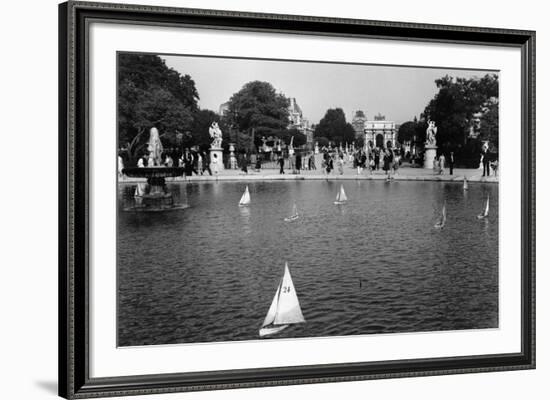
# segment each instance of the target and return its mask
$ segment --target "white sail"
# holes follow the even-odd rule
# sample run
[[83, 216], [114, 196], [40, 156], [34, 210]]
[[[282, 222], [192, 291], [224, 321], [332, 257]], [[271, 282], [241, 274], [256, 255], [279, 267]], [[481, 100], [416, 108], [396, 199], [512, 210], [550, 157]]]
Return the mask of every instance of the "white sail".
[[282, 279], [278, 286], [276, 292], [266, 316], [262, 325], [262, 327], [268, 326], [268, 325], [272, 324], [275, 319], [280, 292], [281, 285]]
[[483, 219], [487, 217], [489, 213], [489, 197], [487, 197], [487, 199], [485, 207], [482, 211], [477, 217], [479, 219]]
[[341, 184], [339, 192], [337, 194], [335, 204], [341, 204], [347, 201], [348, 200], [346, 195], [342, 184]]
[[259, 332], [260, 336], [270, 335], [278, 332], [284, 329], [290, 324], [302, 323], [305, 322], [300, 306], [299, 302], [288, 267], [288, 263], [285, 263], [285, 268], [284, 275], [278, 286], [270, 307]]
[[291, 215], [293, 216], [297, 216], [298, 214], [297, 207], [295, 203], [294, 202], [292, 213]]
[[467, 177], [464, 177], [463, 184], [463, 190], [468, 190], [468, 182], [466, 178]]
[[287, 263], [285, 263], [285, 272], [280, 287], [279, 300], [277, 306], [277, 310], [274, 321], [275, 326], [276, 325], [300, 323], [305, 322], [300, 306], [299, 301], [290, 274]]
[[248, 190], [248, 185], [247, 185], [243, 194], [239, 202], [239, 204], [240, 206], [249, 205], [251, 200], [250, 197], [249, 188]]
[[340, 201], [342, 201], [343, 202], [348, 200], [345, 192], [344, 189], [343, 185], [341, 185], [340, 188]]

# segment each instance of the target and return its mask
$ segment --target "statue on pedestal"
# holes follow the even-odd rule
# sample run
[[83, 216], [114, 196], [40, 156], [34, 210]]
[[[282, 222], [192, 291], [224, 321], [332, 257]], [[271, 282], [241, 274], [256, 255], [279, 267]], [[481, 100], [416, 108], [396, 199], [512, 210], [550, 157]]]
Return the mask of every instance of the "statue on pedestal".
[[314, 152], [315, 154], [319, 154], [319, 149], [318, 142], [315, 142]]
[[209, 129], [209, 133], [212, 140], [211, 146], [214, 148], [221, 148], [222, 142], [222, 132], [217, 122], [215, 120], [211, 125]]
[[428, 123], [428, 127], [426, 131], [426, 145], [432, 146], [436, 146], [436, 140], [437, 128], [434, 121], [429, 120]]
[[148, 157], [148, 167], [158, 166], [162, 166], [162, 158], [163, 147], [162, 143], [160, 139], [159, 133], [156, 127], [152, 127], [150, 130], [150, 135], [148, 145], [149, 156]]
[[424, 157], [424, 169], [432, 169], [434, 164], [434, 160], [436, 159], [437, 155], [437, 149], [436, 140], [437, 128], [434, 121], [428, 119], [428, 127], [426, 131], [426, 137]]

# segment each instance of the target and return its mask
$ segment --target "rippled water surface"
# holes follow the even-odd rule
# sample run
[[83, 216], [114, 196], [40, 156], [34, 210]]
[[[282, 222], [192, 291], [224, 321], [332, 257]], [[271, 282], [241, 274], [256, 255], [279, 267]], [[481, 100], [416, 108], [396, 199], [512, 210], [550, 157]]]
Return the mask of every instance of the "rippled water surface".
[[[258, 339], [258, 332], [271, 302], [287, 261], [306, 322], [282, 331], [277, 338], [490, 328], [498, 328], [498, 184], [471, 184], [468, 191], [463, 191], [461, 183], [349, 181], [342, 183], [350, 200], [344, 206], [333, 205], [340, 183], [329, 181], [277, 181], [248, 183], [253, 203], [243, 209], [237, 205], [247, 183], [223, 182], [185, 183], [168, 185], [176, 197], [191, 207], [184, 210], [156, 213], [122, 212], [122, 205], [132, 201], [133, 185], [124, 185], [119, 188], [118, 236], [118, 345], [123, 346]], [[447, 209], [447, 223], [442, 231], [433, 229], [444, 201]], [[488, 195], [492, 201], [490, 215], [485, 221], [476, 219]], [[289, 223], [282, 220], [290, 214], [294, 201], [301, 216], [297, 221]]]

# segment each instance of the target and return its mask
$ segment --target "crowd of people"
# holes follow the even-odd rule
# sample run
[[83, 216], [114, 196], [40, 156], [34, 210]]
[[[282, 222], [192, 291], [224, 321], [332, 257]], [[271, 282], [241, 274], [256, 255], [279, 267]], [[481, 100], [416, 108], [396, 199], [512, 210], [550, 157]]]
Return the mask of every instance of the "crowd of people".
[[[309, 152], [304, 155], [299, 151], [289, 155], [288, 158], [288, 167], [292, 172], [294, 174], [300, 174], [300, 171], [305, 170], [316, 170], [315, 156], [314, 152]], [[277, 163], [279, 167], [279, 173], [284, 175], [285, 160], [284, 156], [281, 152], [277, 160]]]
[[[212, 158], [208, 152], [204, 151], [192, 151], [188, 150], [179, 155], [169, 152], [163, 153], [161, 166], [168, 167], [172, 167], [176, 166], [184, 168], [184, 175], [187, 176], [208, 174], [211, 175], [219, 173], [221, 162], [222, 162], [215, 153]], [[160, 166], [155, 164], [154, 161], [146, 156], [143, 156], [137, 159], [137, 167]], [[177, 166], [175, 159], [177, 160]]]
[[[343, 175], [346, 167], [355, 169], [357, 176], [365, 172], [372, 174], [381, 169], [389, 180], [392, 175], [397, 174], [403, 160], [407, 158], [400, 149], [374, 147], [349, 151], [338, 149], [323, 148], [318, 155], [314, 151], [305, 152], [297, 150], [289, 154], [280, 153], [276, 154], [250, 154], [243, 152], [238, 153], [235, 158], [227, 160], [226, 168], [238, 168], [246, 175], [251, 167], [256, 172], [260, 172], [265, 163], [269, 163], [268, 168], [274, 168], [274, 162], [280, 174], [290, 173], [299, 174], [305, 170], [311, 171], [319, 168], [326, 175], [336, 174]], [[187, 150], [180, 154], [174, 151], [168, 151], [162, 154], [162, 166], [169, 167], [177, 166], [184, 168], [184, 176], [201, 175], [217, 175], [224, 167], [224, 160], [215, 153], [211, 155], [209, 151]], [[450, 169], [448, 174], [453, 175], [455, 160], [454, 152], [450, 151], [446, 156], [442, 152], [433, 159], [433, 172], [438, 175], [446, 174], [446, 168]], [[480, 169], [483, 168], [483, 176], [498, 176], [498, 159], [491, 156], [484, 148], [481, 155]], [[153, 160], [144, 155], [137, 160], [137, 167], [157, 166]], [[119, 164], [125, 164], [119, 155]], [[122, 169], [119, 165], [119, 174]]]

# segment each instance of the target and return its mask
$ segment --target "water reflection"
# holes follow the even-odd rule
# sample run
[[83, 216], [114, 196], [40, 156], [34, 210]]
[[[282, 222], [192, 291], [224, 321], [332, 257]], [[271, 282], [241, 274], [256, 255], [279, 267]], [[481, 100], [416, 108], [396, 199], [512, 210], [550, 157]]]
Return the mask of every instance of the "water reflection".
[[[285, 330], [280, 337], [320, 336], [498, 327], [498, 185], [470, 183], [466, 194], [461, 183], [364, 181], [359, 184], [343, 182], [349, 201], [341, 206], [333, 205], [340, 181], [249, 182], [252, 201], [249, 207], [237, 207], [246, 184], [231, 182], [169, 184], [169, 190], [190, 205], [189, 209], [156, 214], [119, 212], [117, 245], [118, 275], [118, 336], [120, 346], [255, 339], [287, 260], [306, 320], [305, 325]], [[444, 201], [447, 209], [447, 221], [444, 230], [432, 229]], [[492, 200], [489, 218], [476, 219], [488, 194]], [[120, 204], [132, 200], [133, 192], [130, 184], [119, 189]], [[290, 223], [284, 221], [295, 201], [301, 218]]]
[[239, 207], [239, 213], [241, 218], [241, 222], [243, 231], [244, 234], [249, 235], [251, 234], [250, 217], [250, 208], [248, 207]]

